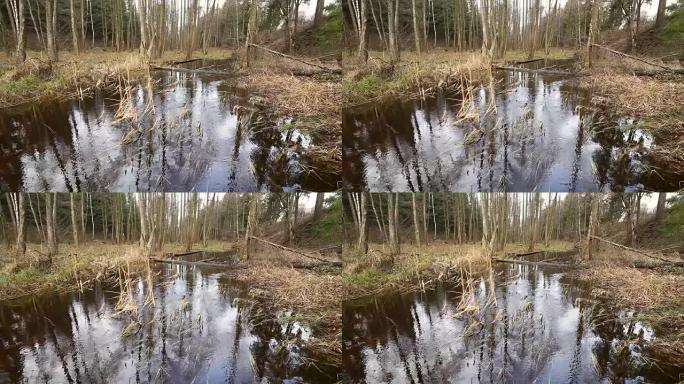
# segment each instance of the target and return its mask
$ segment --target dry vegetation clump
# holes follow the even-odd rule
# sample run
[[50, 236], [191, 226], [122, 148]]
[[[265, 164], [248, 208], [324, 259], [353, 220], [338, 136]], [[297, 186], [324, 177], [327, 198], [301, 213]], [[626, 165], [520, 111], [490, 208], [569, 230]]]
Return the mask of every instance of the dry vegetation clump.
[[116, 278], [121, 267], [131, 265], [134, 269], [141, 265], [142, 261], [141, 254], [135, 246], [109, 245], [94, 243], [90, 243], [77, 248], [67, 245], [61, 245], [59, 254], [53, 257], [47, 262], [45, 256], [39, 246], [29, 245], [25, 258], [15, 263], [11, 261], [3, 262], [4, 267], [0, 272], [0, 300], [10, 299], [31, 294], [38, 294], [44, 291], [67, 291], [87, 287], [98, 281]]
[[[620, 306], [634, 309], [639, 311], [654, 310], [668, 308], [684, 308], [684, 274], [670, 273], [659, 270], [631, 268], [604, 265], [592, 267], [581, 273], [582, 277], [603, 288], [609, 290]], [[684, 331], [684, 317], [678, 320], [680, 326]]]
[[[274, 114], [296, 118], [316, 117], [321, 115], [338, 117], [341, 103], [341, 85], [335, 78], [318, 78], [314, 76], [295, 75], [295, 74], [313, 70], [304, 64], [288, 64], [272, 59], [255, 63], [254, 67], [245, 71], [241, 83], [253, 92], [267, 98], [268, 107]], [[321, 71], [321, 76], [325, 75]]]
[[583, 86], [589, 88], [594, 92], [611, 100], [620, 113], [641, 118], [656, 118], [671, 114], [681, 114], [684, 103], [684, 78], [677, 80], [672, 79], [666, 80], [645, 76], [638, 76], [630, 74], [622, 74], [606, 71], [596, 71], [581, 80]]
[[[435, 92], [441, 88], [454, 87], [458, 88], [482, 81], [490, 77], [492, 61], [477, 51], [460, 52], [456, 51], [435, 49], [419, 54], [411, 51], [402, 52], [400, 62], [393, 63], [381, 52], [369, 52], [368, 64], [359, 68], [358, 59], [354, 57], [346, 57], [344, 62], [345, 74], [343, 84], [344, 104], [349, 107], [399, 96], [406, 98], [424, 97]], [[557, 59], [570, 57], [574, 52], [557, 49], [550, 52], [548, 58]], [[526, 52], [510, 51], [501, 61], [526, 59]]]
[[314, 337], [307, 342], [307, 348], [315, 352], [317, 356], [325, 356], [326, 363], [341, 362], [342, 347], [341, 342], [342, 318], [340, 310], [341, 302], [344, 292], [341, 277], [335, 273], [321, 273], [284, 266], [277, 266], [272, 263], [252, 263], [247, 269], [240, 271], [236, 278], [265, 293], [257, 296], [257, 306], [270, 310], [292, 310], [297, 318], [311, 327], [314, 332]]
[[652, 269], [641, 269], [625, 267], [619, 267], [614, 264], [608, 265], [595, 266], [580, 273], [580, 279], [591, 282], [594, 287], [606, 292], [611, 301], [618, 307], [636, 310], [636, 318], [652, 326], [656, 331], [657, 336], [655, 340], [649, 347], [654, 350], [660, 361], [670, 364], [680, 364], [684, 359], [684, 273], [680, 270], [667, 270], [662, 268]]
[[[82, 97], [98, 89], [119, 86], [118, 79], [122, 77], [133, 80], [143, 76], [149, 68], [136, 51], [116, 52], [97, 49], [93, 49], [76, 55], [70, 52], [60, 52], [59, 61], [55, 63], [48, 60], [42, 52], [28, 52], [29, 57], [22, 67], [16, 68], [10, 55], [0, 52], [0, 108], [10, 107], [57, 97], [64, 99]], [[168, 51], [160, 58], [153, 61], [153, 63], [161, 63], [182, 58], [184, 53], [177, 51]], [[212, 49], [202, 58], [223, 58], [229, 55], [231, 51]]]
[[419, 247], [403, 243], [400, 255], [391, 256], [382, 244], [370, 244], [368, 255], [361, 258], [349, 253], [344, 256], [345, 264], [343, 275], [346, 293], [345, 298], [355, 298], [387, 291], [412, 291], [426, 288], [438, 282], [454, 279], [460, 279], [463, 270], [475, 273], [486, 270], [489, 265], [488, 261], [484, 256], [479, 245], [471, 244], [456, 245], [456, 244], [437, 243]]

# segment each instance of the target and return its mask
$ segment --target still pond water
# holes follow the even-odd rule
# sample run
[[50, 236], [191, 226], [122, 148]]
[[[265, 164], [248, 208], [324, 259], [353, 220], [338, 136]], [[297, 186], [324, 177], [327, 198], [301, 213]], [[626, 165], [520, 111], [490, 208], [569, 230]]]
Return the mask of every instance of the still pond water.
[[[309, 172], [313, 161], [306, 153], [317, 141], [293, 128], [288, 117], [275, 117], [254, 108], [253, 101], [258, 99], [238, 87], [239, 81], [233, 75], [154, 71], [150, 80], [133, 85], [130, 93], [100, 93], [84, 100], [59, 100], [0, 110], [0, 190], [51, 191], [106, 191], [119, 192], [142, 191], [284, 191], [300, 189], [322, 191], [334, 189], [338, 176], [321, 171]], [[188, 68], [232, 71], [230, 64], [224, 61], [200, 61], [183, 65]]]
[[[659, 166], [649, 155], [652, 138], [638, 127], [638, 123], [626, 116], [617, 116], [595, 105], [602, 101], [577, 88], [576, 79], [564, 75], [503, 71], [496, 71], [492, 83], [477, 85], [469, 95], [443, 92], [423, 100], [396, 100], [379, 105], [364, 105], [345, 109], [343, 116], [344, 177], [347, 186], [356, 189], [367, 188], [372, 191], [443, 191], [468, 192], [506, 190], [511, 191], [624, 191], [644, 189], [662, 191], [678, 190], [678, 181], [684, 181], [684, 175], [671, 174], [666, 167]], [[531, 68], [569, 69], [573, 63], [565, 61], [546, 62], [542, 61], [525, 65]]]
[[131, 315], [118, 313], [119, 288], [100, 286], [82, 293], [46, 295], [25, 300], [0, 303], [0, 383], [30, 382], [53, 383], [139, 383], [162, 382], [173, 383], [210, 382], [233, 383], [268, 383], [335, 382], [338, 368], [319, 364], [315, 366], [307, 363], [317, 358], [307, 350], [307, 341], [314, 336], [312, 330], [294, 320], [291, 313], [283, 312], [267, 314], [253, 310], [248, 300], [248, 289], [228, 276], [221, 270], [166, 264], [154, 270], [160, 274], [154, 286], [154, 308], [143, 306], [148, 296], [147, 280], [134, 280], [131, 291], [131, 302], [141, 309]]
[[[649, 341], [658, 337], [658, 332], [630, 318], [633, 313], [609, 307], [592, 298], [590, 286], [581, 284], [567, 276], [565, 270], [506, 264], [495, 268], [493, 276], [475, 280], [468, 305], [462, 306], [463, 288], [444, 286], [424, 293], [387, 295], [344, 302], [343, 308], [343, 340], [345, 369], [354, 383], [610, 383], [677, 382], [678, 372], [684, 372], [684, 362], [679, 367], [650, 363], [659, 359], [648, 350]], [[478, 307], [481, 311], [460, 312], [467, 307], [472, 309]], [[495, 292], [496, 301], [491, 300], [490, 292]]]

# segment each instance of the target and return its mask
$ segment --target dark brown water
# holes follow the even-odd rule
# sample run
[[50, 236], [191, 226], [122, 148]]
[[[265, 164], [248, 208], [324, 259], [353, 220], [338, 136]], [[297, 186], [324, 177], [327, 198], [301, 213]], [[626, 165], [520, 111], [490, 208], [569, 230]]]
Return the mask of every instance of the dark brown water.
[[397, 294], [345, 302], [343, 306], [343, 339], [345, 368], [353, 382], [382, 383], [604, 383], [676, 382], [678, 372], [684, 371], [684, 363], [678, 367], [658, 364], [658, 357], [649, 352], [648, 343], [658, 337], [658, 332], [631, 318], [635, 314], [626, 310], [616, 309], [592, 299], [591, 287], [579, 284], [565, 276], [563, 270], [506, 264], [497, 266], [493, 277], [496, 302], [488, 300], [493, 287], [488, 277], [475, 281], [471, 307], [480, 307], [481, 311], [461, 312], [462, 287], [441, 286], [425, 293]]
[[[344, 178], [348, 187], [358, 189], [365, 187], [372, 191], [444, 191], [467, 192], [503, 190], [510, 191], [620, 191], [640, 190], [675, 191], [684, 176], [656, 166], [649, 157], [649, 147], [653, 140], [629, 117], [615, 115], [594, 105], [591, 95], [576, 88], [576, 80], [567, 76], [501, 71], [495, 73], [492, 84], [477, 85], [469, 98], [462, 94], [440, 93], [425, 100], [398, 100], [380, 105], [365, 105], [343, 111]], [[537, 62], [527, 66], [562, 69], [568, 66], [568, 62]], [[471, 115], [479, 114], [479, 118], [464, 118], [464, 106], [472, 106]]]
[[315, 369], [307, 359], [317, 360], [307, 349], [307, 341], [315, 336], [312, 330], [296, 321], [292, 313], [258, 313], [250, 306], [248, 287], [239, 285], [221, 271], [174, 265], [162, 265], [157, 270], [160, 274], [154, 287], [155, 305], [144, 307], [148, 287], [145, 280], [134, 280], [131, 299], [140, 309], [131, 315], [117, 313], [118, 288], [100, 286], [82, 293], [46, 295], [25, 300], [0, 303], [0, 382], [97, 383], [169, 382], [174, 383], [208, 382], [235, 383], [270, 382], [276, 383], [335, 382], [338, 368], [319, 363]]
[[[57, 100], [0, 111], [0, 189], [34, 191], [221, 191], [274, 191], [303, 189], [319, 191], [335, 189], [339, 175], [328, 174], [323, 170], [313, 173], [307, 171], [313, 164], [306, 150], [317, 142], [294, 128], [287, 116], [276, 117], [254, 108], [255, 98], [237, 87], [239, 81], [234, 76], [155, 71], [150, 81], [134, 85], [129, 97], [116, 94], [100, 93], [84, 100]], [[214, 70], [225, 70], [226, 62], [199, 61], [184, 66]], [[135, 113], [116, 114], [122, 104]]]

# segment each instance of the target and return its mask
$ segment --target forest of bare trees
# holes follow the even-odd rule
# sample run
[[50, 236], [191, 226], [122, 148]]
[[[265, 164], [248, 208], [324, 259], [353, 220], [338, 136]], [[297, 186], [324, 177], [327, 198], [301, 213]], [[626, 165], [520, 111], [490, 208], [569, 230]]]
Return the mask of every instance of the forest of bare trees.
[[[593, 43], [602, 29], [625, 28], [630, 34], [633, 49], [635, 45], [635, 36], [643, 30], [642, 1], [591, 1], [571, 0], [567, 2], [532, 0], [469, 1], [465, 0], [448, 1], [438, 0], [352, 0], [347, 3], [349, 28], [358, 44], [358, 54], [365, 62], [369, 43], [376, 49], [385, 50], [395, 60], [399, 59], [401, 49], [411, 49], [419, 54], [423, 50], [439, 47], [451, 47], [459, 51], [481, 49], [482, 53], [500, 59], [509, 50], [525, 50], [530, 60], [540, 48], [546, 55], [552, 47], [583, 47]], [[660, 0], [655, 25], [662, 24], [664, 20], [665, 0]]]
[[[16, 257], [20, 259], [26, 256], [27, 242], [40, 244], [39, 254], [45, 254], [47, 262], [58, 253], [60, 244], [78, 248], [80, 244], [96, 241], [101, 241], [122, 244], [138, 243], [145, 254], [159, 253], [165, 243], [181, 243], [186, 251], [190, 251], [198, 243], [205, 247], [210, 240], [232, 240], [246, 243], [250, 237], [256, 235], [260, 221], [284, 220], [288, 229], [284, 240], [286, 244], [294, 242], [296, 229], [302, 222], [302, 210], [300, 202], [300, 193], [263, 195], [257, 194], [236, 194], [196, 193], [166, 194], [162, 193], [116, 194], [82, 193], [78, 194], [36, 193], [7, 193], [0, 205], [0, 235], [7, 246], [15, 251]], [[313, 211], [307, 214], [306, 220], [322, 217], [324, 196], [317, 193]]]
[[[58, 60], [58, 50], [66, 48], [76, 54], [82, 51], [98, 47], [119, 51], [138, 49], [145, 57], [158, 58], [166, 51], [173, 50], [184, 51], [188, 60], [197, 49], [206, 53], [208, 48], [223, 46], [239, 47], [244, 44], [256, 43], [256, 34], [263, 32], [273, 32], [283, 24], [287, 32], [290, 49], [295, 45], [294, 37], [301, 28], [300, 12], [301, 0], [281, 0], [265, 3], [235, 0], [224, 1], [208, 0], [119, 0], [109, 1], [87, 0], [6, 0], [0, 15], [0, 28], [3, 38], [0, 42], [6, 48], [14, 47], [16, 62], [21, 63], [26, 59], [27, 37], [31, 37], [30, 48], [44, 51], [52, 61]], [[319, 0], [315, 3], [314, 24], [322, 23], [325, 1]]]
[[[596, 194], [520, 193], [515, 194], [499, 193], [464, 194], [424, 193], [402, 194], [398, 193], [348, 193], [349, 211], [352, 217], [355, 236], [354, 247], [362, 254], [368, 253], [368, 241], [387, 244], [389, 253], [399, 254], [402, 243], [411, 243], [419, 247], [435, 242], [445, 242], [457, 244], [480, 242], [484, 253], [490, 257], [496, 253], [500, 253], [508, 243], [523, 243], [529, 253], [555, 240], [573, 241], [584, 249], [584, 257], [590, 260], [595, 245], [603, 234], [601, 229], [618, 221], [623, 223], [624, 246], [638, 246], [637, 227], [644, 225], [644, 208], [641, 200], [645, 193], [628, 193], [608, 195]], [[658, 193], [658, 204], [649, 220], [662, 221], [665, 213], [666, 193]]]

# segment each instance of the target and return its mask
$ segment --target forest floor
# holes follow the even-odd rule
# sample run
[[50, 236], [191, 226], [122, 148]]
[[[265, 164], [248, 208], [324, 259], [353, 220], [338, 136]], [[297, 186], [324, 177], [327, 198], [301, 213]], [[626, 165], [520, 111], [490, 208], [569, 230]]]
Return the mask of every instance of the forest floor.
[[[489, 77], [492, 63], [479, 50], [462, 52], [443, 49], [434, 49], [421, 53], [420, 57], [415, 53], [410, 51], [402, 52], [400, 62], [392, 64], [382, 52], [370, 51], [367, 65], [359, 68], [356, 57], [348, 57], [343, 63], [345, 74], [343, 81], [343, 99], [345, 107], [351, 107], [376, 101], [382, 101], [396, 97], [407, 98], [418, 97], [435, 92], [438, 88], [456, 87], [485, 80]], [[575, 56], [575, 50], [552, 49], [547, 57], [542, 51], [537, 52], [534, 58], [566, 59]], [[522, 60], [527, 58], [527, 53], [520, 51], [508, 51], [504, 57], [493, 61], [500, 62]]]
[[[633, 268], [633, 263], [653, 264], [654, 260], [647, 257], [601, 245], [601, 249], [588, 264], [589, 268], [576, 271], [572, 274], [581, 280], [589, 282], [592, 286], [594, 295], [616, 307], [635, 311], [633, 318], [651, 326], [660, 335], [650, 347], [659, 351], [658, 355], [673, 360], [669, 363], [681, 363], [684, 359], [684, 267], [655, 266], [650, 268]], [[662, 255], [675, 261], [681, 261], [674, 253], [668, 254]]]
[[[426, 245], [419, 248], [411, 244], [401, 244], [401, 254], [394, 257], [388, 256], [382, 244], [370, 244], [368, 254], [361, 262], [353, 255], [345, 255], [345, 266], [342, 277], [346, 291], [345, 298], [353, 298], [380, 293], [393, 290], [409, 291], [432, 285], [437, 282], [453, 278], [459, 278], [462, 272], [473, 273], [480, 273], [488, 269], [490, 265], [490, 260], [486, 258], [482, 252], [480, 243], [459, 244], [439, 242]], [[551, 241], [547, 247], [539, 243], [535, 250], [554, 252], [565, 251], [574, 248], [574, 243], [562, 241]], [[506, 245], [499, 255], [518, 252], [527, 251], [527, 245], [512, 243]]]

